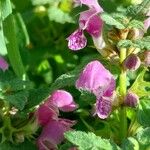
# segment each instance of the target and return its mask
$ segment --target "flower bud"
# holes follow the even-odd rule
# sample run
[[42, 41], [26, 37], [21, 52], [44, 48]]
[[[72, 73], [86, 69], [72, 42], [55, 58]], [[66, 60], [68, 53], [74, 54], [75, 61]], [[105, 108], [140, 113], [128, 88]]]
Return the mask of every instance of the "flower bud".
[[134, 54], [132, 54], [128, 56], [123, 63], [124, 68], [129, 70], [133, 71], [137, 70], [140, 66], [141, 62], [139, 58], [139, 57]]
[[140, 29], [131, 29], [128, 34], [128, 39], [136, 40], [137, 39], [141, 39], [144, 35], [144, 31]]
[[139, 98], [135, 93], [129, 92], [128, 92], [124, 100], [124, 104], [127, 106], [132, 107], [136, 107], [138, 103], [139, 99]]
[[143, 63], [146, 67], [149, 67], [150, 65], [150, 50], [148, 51], [146, 51], [140, 54], [140, 58]]

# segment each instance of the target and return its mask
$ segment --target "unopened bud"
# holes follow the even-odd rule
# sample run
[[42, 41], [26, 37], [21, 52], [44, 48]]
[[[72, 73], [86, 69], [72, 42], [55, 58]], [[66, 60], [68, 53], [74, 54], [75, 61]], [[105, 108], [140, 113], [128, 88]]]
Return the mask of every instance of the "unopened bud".
[[141, 39], [144, 35], [144, 31], [140, 29], [132, 29], [129, 31], [128, 38], [129, 39], [136, 40], [137, 39]]
[[128, 92], [124, 100], [124, 104], [127, 106], [132, 107], [136, 107], [138, 103], [139, 99], [139, 98], [136, 94], [132, 92]]
[[149, 67], [150, 65], [150, 50], [148, 51], [146, 51], [140, 54], [140, 58], [143, 63], [146, 67]]
[[133, 71], [137, 70], [140, 66], [141, 62], [139, 58], [139, 57], [134, 54], [132, 54], [128, 56], [123, 63], [124, 68], [129, 70]]

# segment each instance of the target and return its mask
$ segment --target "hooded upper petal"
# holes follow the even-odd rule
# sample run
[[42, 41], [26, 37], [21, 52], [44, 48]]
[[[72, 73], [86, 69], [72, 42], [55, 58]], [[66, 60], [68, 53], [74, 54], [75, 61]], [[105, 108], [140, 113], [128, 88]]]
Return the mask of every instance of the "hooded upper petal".
[[98, 0], [80, 0], [81, 4], [87, 5], [89, 8], [93, 8], [98, 12], [103, 12], [103, 10], [100, 6], [98, 2]]
[[77, 107], [77, 106], [74, 101], [72, 96], [69, 92], [62, 90], [57, 90], [53, 92], [48, 101], [59, 108], [61, 111], [67, 112], [75, 110]]
[[0, 57], [0, 69], [4, 70], [3, 71], [7, 70], [9, 65], [8, 64], [6, 60], [4, 58]]
[[101, 19], [96, 13], [95, 9], [90, 9], [86, 11], [85, 11], [80, 14], [79, 22], [79, 26], [82, 30], [86, 30], [91, 36], [98, 37], [102, 34], [101, 33], [103, 25], [103, 21]]
[[68, 47], [72, 50], [76, 51], [82, 49], [86, 46], [87, 42], [87, 40], [85, 36], [84, 35], [83, 30], [79, 29], [74, 32], [67, 38], [68, 42]]
[[[113, 82], [112, 88], [110, 85], [114, 80], [112, 75], [100, 62], [96, 60], [97, 61], [93, 61], [87, 64], [84, 69], [81, 73], [77, 81], [76, 82], [76, 87], [79, 89], [86, 90], [92, 92], [98, 97], [101, 95], [103, 95], [105, 91], [110, 89], [108, 88], [111, 87], [111, 89], [114, 89], [115, 84]], [[111, 93], [112, 90], [111, 90], [107, 93]]]
[[53, 150], [57, 149], [57, 144], [60, 144], [64, 139], [64, 132], [69, 131], [67, 130], [71, 130], [71, 128], [75, 123], [76, 122], [65, 119], [60, 119], [58, 120], [49, 120], [48, 124], [43, 128], [42, 132], [37, 141], [37, 144], [39, 148], [39, 150]]

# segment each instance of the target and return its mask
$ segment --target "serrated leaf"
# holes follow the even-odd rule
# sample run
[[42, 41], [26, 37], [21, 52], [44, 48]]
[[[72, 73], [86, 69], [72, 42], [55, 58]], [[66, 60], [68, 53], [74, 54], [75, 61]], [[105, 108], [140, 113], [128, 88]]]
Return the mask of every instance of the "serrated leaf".
[[143, 130], [138, 132], [137, 134], [137, 138], [140, 144], [145, 145], [145, 146], [150, 144], [150, 127], [144, 129]]
[[62, 10], [55, 6], [51, 6], [50, 8], [49, 6], [48, 12], [48, 16], [51, 22], [52, 21], [53, 21], [63, 24], [66, 22], [71, 23], [73, 23], [73, 19], [72, 18], [69, 14], [62, 11]]
[[25, 106], [27, 102], [29, 94], [27, 91], [23, 91], [10, 95], [6, 95], [4, 96], [4, 100], [8, 102], [12, 105], [20, 110], [24, 110], [23, 109]]
[[95, 135], [94, 133], [90, 132], [88, 133], [80, 131], [70, 131], [65, 133], [65, 138], [75, 145], [79, 147], [79, 150], [117, 150], [119, 149], [116, 144], [109, 140], [103, 139], [100, 137]]
[[11, 92], [14, 91], [18, 91], [26, 89], [31, 89], [33, 86], [31, 82], [29, 81], [24, 81], [20, 79], [16, 79], [18, 78], [14, 79], [13, 79], [9, 81], [10, 80], [8, 80], [4, 82], [5, 81], [1, 82], [0, 83], [0, 91], [1, 89], [4, 93], [6, 91], [7, 93], [7, 91]]
[[143, 2], [141, 4], [137, 5], [129, 6], [127, 9], [127, 14], [133, 17], [137, 17], [141, 12], [142, 14], [142, 12], [145, 8], [149, 8], [150, 4], [150, 1], [148, 0], [143, 0]]
[[150, 36], [145, 36], [147, 37], [144, 37], [141, 39], [135, 41], [135, 44], [141, 49], [143, 49], [150, 50]]
[[105, 21], [106, 24], [114, 26], [119, 29], [124, 29], [125, 27], [122, 23], [114, 18], [112, 17], [114, 16], [112, 16], [107, 13], [102, 13], [101, 16], [102, 20]]
[[140, 97], [146, 96], [150, 96], [150, 91], [147, 90], [150, 88], [150, 82], [148, 82], [144, 81], [144, 77], [146, 70], [147, 69], [143, 69], [139, 74], [136, 79], [135, 81], [129, 90], [133, 92], [134, 93], [135, 93]]
[[124, 140], [122, 146], [122, 150], [139, 150], [139, 145], [138, 141], [134, 138], [133, 137], [129, 137], [129, 138]]
[[118, 48], [129, 48], [129, 47], [134, 45], [134, 43], [130, 40], [120, 40], [117, 45]]
[[131, 20], [127, 26], [129, 28], [135, 28], [140, 29], [144, 29], [144, 23], [143, 22], [139, 20], [134, 19], [132, 20]]
[[26, 109], [29, 109], [39, 104], [44, 100], [50, 95], [50, 89], [48, 88], [40, 88], [38, 89], [34, 89], [29, 91], [28, 104], [27, 102]]
[[149, 118], [150, 114], [150, 99], [148, 100], [149, 99], [145, 100], [147, 99], [141, 99], [140, 102], [139, 108], [137, 114], [137, 119], [140, 124], [145, 127], [146, 125], [146, 127], [150, 126], [150, 116]]
[[69, 73], [68, 74], [64, 74], [60, 76], [60, 77], [56, 79], [54, 83], [52, 84], [50, 88], [51, 90], [51, 91], [61, 88], [68, 86], [74, 86], [75, 84], [75, 82], [77, 78], [76, 74], [71, 73], [73, 74]]

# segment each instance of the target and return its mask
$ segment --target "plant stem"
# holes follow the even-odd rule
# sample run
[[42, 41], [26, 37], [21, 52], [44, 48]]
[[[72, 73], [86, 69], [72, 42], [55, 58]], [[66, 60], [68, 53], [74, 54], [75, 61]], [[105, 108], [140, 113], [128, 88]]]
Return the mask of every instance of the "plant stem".
[[[120, 140], [122, 141], [127, 135], [127, 123], [126, 112], [126, 108], [123, 106], [121, 106], [120, 111]], [[119, 86], [120, 100], [122, 104], [124, 99], [124, 98], [126, 94], [126, 72], [123, 68], [122, 66], [121, 68], [121, 73], [119, 77]], [[126, 57], [126, 48], [121, 48], [120, 51], [120, 64], [122, 64], [122, 63]]]

